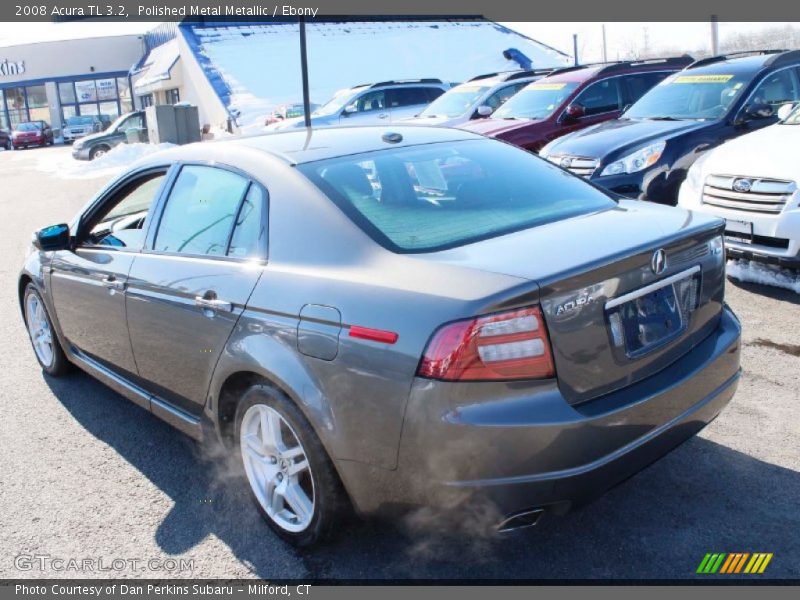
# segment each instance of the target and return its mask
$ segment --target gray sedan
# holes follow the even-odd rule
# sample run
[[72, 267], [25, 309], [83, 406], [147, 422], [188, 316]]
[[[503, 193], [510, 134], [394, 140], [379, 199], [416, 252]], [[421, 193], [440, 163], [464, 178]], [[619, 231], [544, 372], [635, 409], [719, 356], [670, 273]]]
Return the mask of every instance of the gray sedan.
[[447, 509], [481, 502], [502, 531], [533, 525], [543, 513], [561, 514], [627, 478], [700, 430], [732, 399], [739, 378], [740, 325], [724, 302], [723, 221], [684, 210], [617, 198], [524, 150], [462, 131], [416, 127], [362, 128], [292, 132], [179, 147], [143, 160], [100, 192], [72, 222], [39, 230], [19, 280], [18, 295], [36, 356], [47, 376], [60, 376], [74, 364], [193, 438], [221, 443], [239, 458], [256, 506], [279, 536], [302, 546], [331, 533], [344, 509], [369, 514], [423, 506]]

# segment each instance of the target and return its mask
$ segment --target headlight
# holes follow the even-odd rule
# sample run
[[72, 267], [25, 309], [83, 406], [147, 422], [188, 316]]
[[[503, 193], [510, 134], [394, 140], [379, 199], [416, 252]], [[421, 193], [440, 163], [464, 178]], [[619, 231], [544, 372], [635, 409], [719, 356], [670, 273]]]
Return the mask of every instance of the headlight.
[[687, 175], [687, 183], [691, 189], [699, 189], [702, 185], [702, 168], [703, 164], [710, 154], [709, 152], [705, 152], [697, 159], [695, 161], [689, 169]]
[[640, 171], [649, 167], [656, 163], [661, 156], [666, 144], [665, 140], [643, 148], [607, 165], [600, 174], [603, 176], [614, 175], [624, 173], [634, 173]]

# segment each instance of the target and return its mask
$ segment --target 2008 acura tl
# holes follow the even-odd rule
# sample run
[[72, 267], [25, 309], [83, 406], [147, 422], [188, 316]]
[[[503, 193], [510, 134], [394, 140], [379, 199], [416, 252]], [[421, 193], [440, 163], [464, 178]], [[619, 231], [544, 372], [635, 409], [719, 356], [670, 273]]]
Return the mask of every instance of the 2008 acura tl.
[[194, 438], [216, 437], [240, 456], [256, 504], [274, 530], [295, 544], [309, 544], [331, 530], [339, 511], [351, 503], [360, 514], [421, 505], [446, 508], [475, 497], [494, 506], [501, 530], [534, 523], [542, 512], [561, 513], [637, 472], [707, 425], [732, 398], [739, 378], [740, 324], [724, 303], [723, 221], [680, 209], [616, 198], [538, 157], [503, 143], [456, 130], [411, 127], [367, 128], [291, 132], [181, 147], [145, 159], [98, 194], [72, 222], [39, 230], [19, 281], [19, 298], [36, 355], [47, 375], [60, 376], [72, 362]]

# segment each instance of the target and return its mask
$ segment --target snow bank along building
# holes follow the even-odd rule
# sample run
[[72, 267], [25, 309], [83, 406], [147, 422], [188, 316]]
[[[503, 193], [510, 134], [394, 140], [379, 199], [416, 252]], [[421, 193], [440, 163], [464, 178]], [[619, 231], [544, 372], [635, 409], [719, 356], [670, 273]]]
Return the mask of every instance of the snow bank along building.
[[[302, 95], [298, 22], [274, 21], [267, 23], [188, 21], [179, 24], [165, 23], [141, 34], [66, 40], [0, 47], [0, 126], [5, 128], [23, 120], [48, 119], [56, 130], [71, 115], [104, 114], [112, 117], [153, 104], [191, 103], [198, 106], [201, 123], [237, 131], [261, 127], [265, 116], [280, 105], [302, 102]], [[544, 68], [568, 64], [569, 56], [496, 23], [478, 19], [471, 20], [349, 21], [307, 21], [307, 40], [311, 102], [323, 104], [338, 90], [360, 84], [391, 80], [437, 78], [447, 82], [463, 82], [478, 74], [522, 68]]]

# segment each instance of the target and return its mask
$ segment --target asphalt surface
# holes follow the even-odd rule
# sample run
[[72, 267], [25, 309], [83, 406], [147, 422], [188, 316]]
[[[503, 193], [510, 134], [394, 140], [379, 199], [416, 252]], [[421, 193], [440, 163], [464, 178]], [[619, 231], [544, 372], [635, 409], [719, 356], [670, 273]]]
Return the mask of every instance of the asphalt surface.
[[[21, 321], [16, 292], [17, 277], [34, 228], [69, 220], [106, 179], [64, 180], [36, 169], [37, 162], [66, 155], [68, 148], [0, 152], [0, 323], [0, 399], [3, 409], [0, 438], [0, 578], [35, 577], [124, 577], [405, 578], [690, 578], [706, 552], [774, 552], [765, 576], [800, 579], [800, 296], [787, 290], [728, 282], [728, 300], [744, 324], [743, 376], [737, 395], [722, 415], [698, 436], [592, 504], [566, 516], [545, 519], [535, 529], [498, 538], [477, 534], [480, 515], [465, 515], [444, 522], [418, 515], [395, 524], [344, 522], [335, 542], [301, 553], [281, 543], [259, 519], [230, 463], [207, 455], [197, 444], [83, 373], [56, 380], [42, 376]], [[132, 561], [193, 560], [184, 571], [167, 562], [166, 570], [149, 571]], [[92, 559], [96, 571], [82, 572], [51, 559]], [[46, 556], [25, 571], [25, 556]]]

